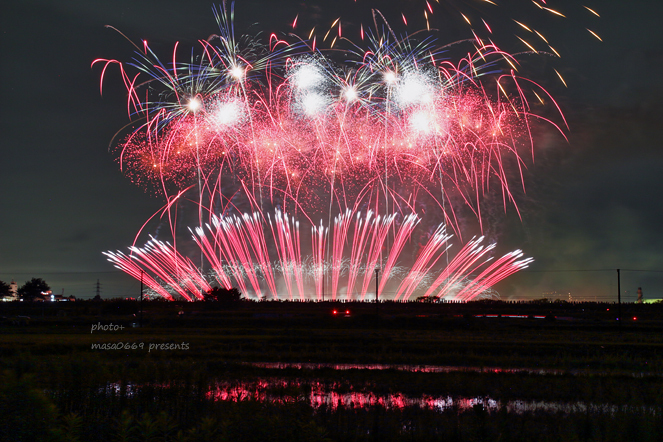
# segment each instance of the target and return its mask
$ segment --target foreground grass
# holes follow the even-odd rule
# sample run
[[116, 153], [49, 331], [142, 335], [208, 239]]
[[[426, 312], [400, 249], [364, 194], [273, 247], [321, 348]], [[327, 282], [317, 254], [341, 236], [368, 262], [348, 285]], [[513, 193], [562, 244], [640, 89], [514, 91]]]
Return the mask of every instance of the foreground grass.
[[528, 411], [516, 414], [510, 412], [504, 407], [496, 411], [487, 411], [480, 403], [468, 409], [453, 408], [440, 411], [412, 406], [396, 408], [379, 405], [356, 407], [351, 405], [313, 407], [305, 399], [288, 397], [276, 402], [254, 401], [212, 401], [206, 396], [207, 386], [198, 382], [171, 383], [169, 388], [143, 388], [128, 394], [126, 385], [113, 394], [101, 394], [99, 390], [85, 385], [73, 386], [54, 395], [37, 388], [34, 379], [4, 374], [0, 384], [0, 409], [3, 419], [0, 429], [0, 440], [43, 441], [353, 441], [443, 440], [448, 441], [526, 441], [659, 441], [663, 435], [663, 420], [659, 409], [634, 411], [622, 406], [613, 412], [546, 412]]
[[[276, 309], [263, 316], [241, 309], [221, 309], [178, 317], [171, 306], [145, 313], [145, 328], [131, 328], [133, 310], [78, 314], [34, 316], [28, 326], [0, 326], [0, 416], [5, 416], [0, 440], [45, 440], [45, 433], [53, 440], [464, 440], [663, 440], [661, 412], [663, 401], [663, 329], [655, 317], [619, 326], [599, 316], [571, 320], [499, 319], [476, 318], [471, 314], [388, 314], [378, 317], [367, 311], [343, 319], [309, 311], [290, 316]], [[351, 405], [313, 407], [307, 398], [313, 381], [337, 392], [365, 392], [414, 396], [491, 397], [501, 401], [516, 400], [615, 405], [614, 412], [510, 413], [505, 409], [489, 411], [480, 407], [440, 411], [415, 407], [392, 408], [378, 403], [364, 408]], [[372, 363], [544, 369], [561, 370], [561, 374], [537, 374], [498, 372], [413, 373], [395, 370], [266, 369], [245, 364], [251, 362]], [[282, 382], [279, 401], [210, 401], [209, 392], [217, 382], [255, 383], [274, 378]], [[143, 343], [143, 348], [115, 350], [92, 349], [93, 344]], [[90, 333], [92, 323], [125, 325], [124, 330]], [[150, 344], [185, 344], [187, 349], [149, 349]]]
[[[142, 329], [130, 328], [115, 332], [90, 332], [92, 321], [83, 324], [33, 325], [29, 327], [6, 329], [7, 333], [0, 335], [0, 355], [4, 362], [25, 356], [64, 356], [71, 355], [96, 357], [101, 361], [178, 360], [182, 359], [233, 362], [299, 362], [407, 364], [456, 366], [579, 370], [616, 373], [663, 373], [663, 335], [660, 329], [633, 326], [620, 329], [611, 324], [568, 324], [548, 323], [543, 320], [501, 320], [452, 318], [433, 319], [414, 324], [385, 320], [362, 323], [358, 320], [334, 321], [305, 320], [293, 321], [251, 321], [247, 324], [225, 324], [224, 317], [219, 317], [216, 326], [196, 327], [194, 323], [162, 327], [150, 325]], [[112, 349], [127, 343], [139, 347], [132, 350]], [[157, 348], [157, 344], [176, 344], [170, 349]]]

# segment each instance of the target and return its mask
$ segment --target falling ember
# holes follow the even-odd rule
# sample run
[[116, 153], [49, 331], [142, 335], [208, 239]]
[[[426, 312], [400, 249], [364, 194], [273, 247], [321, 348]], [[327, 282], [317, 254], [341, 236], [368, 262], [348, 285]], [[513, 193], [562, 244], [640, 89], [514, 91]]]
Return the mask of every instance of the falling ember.
[[486, 21], [482, 19], [482, 21], [484, 24], [484, 25], [488, 31], [488, 32], [492, 34], [492, 30]]
[[597, 39], [600, 41], [603, 41], [595, 32], [589, 29], [586, 30]]
[[564, 79], [560, 73], [555, 69], [556, 70], [554, 70], [561, 81], [564, 85], [566, 87], [568, 87], [565, 80]]
[[543, 7], [542, 8], [542, 9], [552, 13], [553, 14], [561, 17], [565, 17], [565, 15], [560, 12], [549, 8]]
[[515, 20], [512, 20], [524, 29], [530, 32], [532, 32], [532, 30], [527, 26]]
[[517, 36], [516, 36], [521, 42], [525, 44], [528, 48], [534, 52], [537, 52], [535, 48], [526, 41], [523, 39]]

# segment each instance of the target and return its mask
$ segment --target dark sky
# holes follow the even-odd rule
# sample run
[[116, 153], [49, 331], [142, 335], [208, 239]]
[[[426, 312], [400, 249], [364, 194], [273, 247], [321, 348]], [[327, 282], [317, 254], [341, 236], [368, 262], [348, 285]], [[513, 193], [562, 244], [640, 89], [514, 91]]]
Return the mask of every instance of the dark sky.
[[[86, 298], [94, 295], [96, 279], [101, 280], [103, 297], [121, 296], [138, 290], [138, 283], [116, 272], [100, 252], [127, 248], [143, 223], [164, 204], [124, 178], [107, 146], [117, 130], [127, 123], [123, 91], [111, 81], [102, 98], [99, 93], [99, 70], [89, 68], [93, 58], [130, 59], [133, 50], [127, 41], [103, 25], [113, 25], [135, 41], [144, 39], [166, 55], [177, 40], [189, 46], [217, 31], [209, 1], [122, 0], [113, 2], [24, 0], [3, 3], [0, 15], [2, 108], [0, 118], [0, 281], [16, 280], [20, 284], [32, 277], [43, 277], [55, 291]], [[540, 298], [545, 291], [570, 292], [574, 295], [606, 299], [616, 293], [616, 269], [663, 271], [663, 197], [662, 116], [663, 29], [660, 25], [663, 4], [651, 0], [587, 2], [602, 15], [600, 19], [588, 13], [580, 14], [577, 1], [549, 1], [550, 8], [575, 11], [567, 18], [532, 19], [563, 55], [553, 66], [564, 75], [569, 87], [565, 89], [556, 79], [550, 63], [532, 74], [554, 94], [569, 122], [568, 143], [545, 130], [535, 142], [535, 161], [526, 174], [527, 194], [520, 203], [522, 222], [511, 209], [506, 216], [491, 216], [492, 231], [504, 248], [520, 248], [536, 259], [530, 270], [498, 286], [503, 297]], [[390, 21], [398, 22], [401, 10], [411, 17], [422, 15], [424, 1], [300, 2], [240, 0], [236, 8], [237, 31], [283, 32], [298, 13], [303, 27], [328, 26], [338, 15], [350, 15], [378, 4]], [[531, 2], [505, 2], [487, 15], [504, 34], [502, 48], [510, 52], [523, 50], [511, 37], [515, 28], [509, 16], [526, 21]], [[432, 23], [442, 29], [442, 38], [470, 38], [455, 8], [472, 10], [475, 0], [440, 2]], [[634, 298], [637, 287], [642, 285], [646, 297], [663, 297], [663, 272], [623, 272], [623, 294]], [[595, 40], [584, 28], [596, 30], [604, 41]], [[552, 272], [559, 270], [599, 270], [603, 272]]]

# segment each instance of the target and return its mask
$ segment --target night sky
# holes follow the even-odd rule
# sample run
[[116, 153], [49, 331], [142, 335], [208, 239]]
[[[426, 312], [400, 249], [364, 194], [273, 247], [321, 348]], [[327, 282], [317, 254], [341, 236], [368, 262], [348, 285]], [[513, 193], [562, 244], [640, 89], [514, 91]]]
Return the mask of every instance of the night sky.
[[[102, 297], [137, 295], [139, 283], [115, 270], [100, 252], [129, 247], [142, 224], [163, 205], [163, 201], [131, 183], [121, 172], [108, 148], [114, 133], [127, 123], [125, 94], [117, 75], [106, 84], [103, 97], [99, 92], [99, 69], [89, 67], [94, 58], [131, 59], [133, 47], [118, 34], [104, 27], [111, 24], [136, 42], [146, 38], [156, 52], [168, 58], [176, 41], [189, 48], [217, 30], [209, 1], [135, 0], [104, 2], [89, 0], [47, 1], [4, 2], [1, 11], [1, 85], [4, 102], [0, 119], [0, 281], [23, 283], [33, 277], [43, 277], [56, 293], [92, 298], [99, 278]], [[532, 69], [531, 76], [553, 93], [569, 123], [568, 142], [551, 130], [538, 131], [533, 165], [529, 160], [525, 178], [527, 194], [520, 199], [521, 220], [512, 209], [491, 212], [489, 234], [507, 249], [521, 248], [536, 260], [530, 269], [497, 286], [503, 298], [541, 298], [545, 292], [571, 293], [574, 299], [613, 299], [617, 292], [615, 268], [638, 270], [622, 272], [622, 289], [626, 300], [634, 300], [637, 287], [642, 286], [646, 298], [663, 298], [663, 269], [663, 197], [663, 112], [660, 105], [663, 94], [663, 29], [660, 25], [663, 3], [654, 1], [590, 1], [586, 4], [600, 13], [601, 19], [579, 9], [577, 2], [548, 0], [551, 8], [574, 11], [574, 15], [531, 19], [552, 41], [563, 57]], [[284, 32], [298, 13], [301, 29], [327, 26], [341, 14], [351, 33], [355, 11], [377, 5], [389, 20], [400, 25], [400, 11], [411, 17], [423, 15], [422, 1], [309, 2], [238, 0], [236, 7], [236, 33], [275, 32]], [[531, 2], [502, 1], [488, 16], [503, 35], [495, 40], [509, 53], [525, 49], [511, 36], [516, 29], [509, 16], [527, 22]], [[452, 5], [464, 10], [479, 2], [470, 0], [438, 5], [431, 23], [442, 29], [440, 38], [461, 40], [472, 36]], [[419, 29], [424, 21], [412, 18], [408, 30]], [[568, 89], [555, 77], [553, 67], [564, 75]], [[604, 41], [595, 40], [584, 28], [595, 30]]]

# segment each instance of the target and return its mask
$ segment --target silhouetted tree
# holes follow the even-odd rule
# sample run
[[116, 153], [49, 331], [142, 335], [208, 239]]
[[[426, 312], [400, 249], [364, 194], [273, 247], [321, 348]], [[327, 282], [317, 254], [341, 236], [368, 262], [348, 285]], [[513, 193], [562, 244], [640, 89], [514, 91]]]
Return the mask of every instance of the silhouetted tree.
[[32, 301], [36, 297], [40, 296], [42, 292], [47, 292], [50, 290], [50, 286], [41, 278], [32, 278], [31, 280], [26, 282], [23, 286], [19, 288], [18, 293], [21, 299], [23, 299], [26, 301]]
[[215, 301], [228, 303], [240, 301], [241, 297], [241, 292], [236, 288], [229, 289], [216, 287], [213, 287], [212, 289], [205, 293], [204, 297], [205, 301]]
[[10, 292], [10, 285], [2, 281], [0, 281], [0, 297], [2, 297], [9, 296]]

